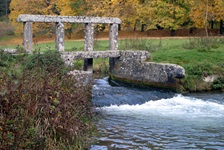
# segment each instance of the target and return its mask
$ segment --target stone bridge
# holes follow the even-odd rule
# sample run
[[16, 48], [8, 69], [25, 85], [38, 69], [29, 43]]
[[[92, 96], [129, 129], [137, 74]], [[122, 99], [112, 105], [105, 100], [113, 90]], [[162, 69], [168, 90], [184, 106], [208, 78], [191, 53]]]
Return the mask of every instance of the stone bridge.
[[[173, 64], [164, 64], [149, 62], [145, 61], [149, 58], [149, 51], [124, 51], [118, 50], [118, 25], [121, 24], [121, 20], [118, 18], [96, 17], [72, 16], [60, 16], [38, 15], [33, 15], [23, 14], [18, 16], [17, 21], [24, 23], [24, 37], [23, 44], [25, 49], [28, 53], [32, 53], [32, 23], [35, 22], [55, 23], [56, 34], [55, 41], [55, 49], [61, 52], [61, 56], [64, 60], [67, 65], [73, 65], [75, 59], [84, 59], [84, 71], [72, 71], [68, 73], [77, 76], [78, 80], [85, 82], [92, 76], [92, 72], [93, 58], [104, 58], [109, 57], [110, 73], [110, 77], [115, 80], [123, 82], [131, 83], [141, 85], [145, 85], [162, 87], [175, 88], [177, 85], [177, 79], [185, 77], [185, 70], [180, 66]], [[74, 52], [65, 52], [64, 39], [64, 23], [81, 23], [85, 25], [84, 38], [84, 51]], [[105, 51], [97, 51], [93, 50], [94, 42], [94, 24], [110, 24], [109, 33], [109, 50]]]

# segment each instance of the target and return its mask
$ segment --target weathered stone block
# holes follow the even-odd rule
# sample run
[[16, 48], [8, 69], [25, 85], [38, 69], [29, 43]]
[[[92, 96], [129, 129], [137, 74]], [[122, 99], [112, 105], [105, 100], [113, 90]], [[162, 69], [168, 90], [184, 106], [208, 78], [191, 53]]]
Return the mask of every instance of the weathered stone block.
[[67, 73], [69, 75], [73, 75], [75, 77], [76, 81], [77, 81], [76, 86], [91, 86], [93, 81], [92, 74], [92, 72], [90, 71], [84, 71], [74, 70]]
[[125, 83], [126, 81], [131, 82], [137, 84], [149, 85], [161, 87], [175, 87], [177, 83], [176, 80], [178, 78], [183, 78], [185, 75], [185, 71], [183, 67], [173, 64], [156, 63], [152, 62], [145, 62], [149, 57], [149, 52], [145, 51], [120, 51], [120, 55], [121, 55], [119, 59], [115, 59], [115, 65], [113, 69], [111, 71], [111, 76], [116, 79], [122, 81], [122, 79]]

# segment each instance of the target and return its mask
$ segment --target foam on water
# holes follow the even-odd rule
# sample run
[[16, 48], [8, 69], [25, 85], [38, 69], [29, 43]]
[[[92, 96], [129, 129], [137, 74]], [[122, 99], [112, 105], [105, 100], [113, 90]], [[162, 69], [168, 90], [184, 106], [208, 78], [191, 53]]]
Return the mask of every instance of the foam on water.
[[143, 104], [139, 105], [140, 104], [134, 105], [113, 105], [100, 108], [106, 112], [104, 113], [115, 114], [120, 114], [130, 116], [161, 116], [174, 117], [195, 118], [215, 118], [224, 117], [224, 104], [219, 103], [210, 101], [206, 101], [199, 99], [188, 97], [181, 95], [176, 95], [175, 97], [167, 99], [163, 99], [154, 101], [149, 101]]
[[97, 138], [99, 144], [94, 147], [96, 149], [117, 149], [164, 149], [223, 149], [224, 145], [224, 93], [208, 94], [190, 94], [186, 96], [167, 91], [156, 89], [145, 90], [116, 85], [117, 86], [110, 85], [105, 77], [104, 79], [96, 80], [93, 90], [92, 102], [95, 110], [95, 106], [100, 118], [96, 123], [101, 136]]

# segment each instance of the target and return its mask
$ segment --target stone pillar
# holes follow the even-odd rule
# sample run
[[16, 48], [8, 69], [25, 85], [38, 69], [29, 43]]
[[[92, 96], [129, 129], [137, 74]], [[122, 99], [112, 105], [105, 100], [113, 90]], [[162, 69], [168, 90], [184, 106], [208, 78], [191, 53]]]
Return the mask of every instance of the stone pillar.
[[[109, 38], [110, 42], [109, 44], [110, 48], [110, 50], [117, 50], [118, 48], [118, 24], [110, 24]], [[110, 73], [114, 67], [115, 63], [115, 59], [117, 58], [111, 58], [109, 59], [109, 63]]]
[[[84, 40], [85, 38], [84, 45], [84, 51], [93, 51], [94, 43], [94, 29], [93, 24], [89, 23], [86, 23], [85, 26], [85, 35]], [[84, 59], [84, 71], [92, 71], [93, 69], [93, 59], [91, 58], [86, 58], [88, 59]]]
[[63, 52], [65, 48], [64, 45], [64, 24], [60, 22], [57, 22], [56, 25], [56, 31], [55, 46], [56, 50], [60, 51], [58, 52]]
[[31, 53], [32, 51], [32, 22], [24, 22], [24, 34], [23, 45], [26, 51], [26, 52]]

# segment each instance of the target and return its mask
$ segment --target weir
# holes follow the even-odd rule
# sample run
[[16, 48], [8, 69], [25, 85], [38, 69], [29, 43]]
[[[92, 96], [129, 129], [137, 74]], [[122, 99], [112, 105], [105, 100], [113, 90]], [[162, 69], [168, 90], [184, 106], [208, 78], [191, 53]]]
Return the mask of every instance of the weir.
[[[126, 51], [118, 50], [118, 25], [121, 24], [121, 20], [119, 18], [97, 17], [73, 16], [58, 16], [42, 15], [38, 15], [20, 14], [17, 19], [18, 22], [23, 22], [24, 26], [24, 35], [23, 44], [25, 49], [27, 53], [32, 53], [32, 23], [35, 22], [55, 23], [56, 32], [55, 45], [56, 50], [60, 52], [62, 57], [67, 65], [72, 66], [75, 59], [84, 59], [84, 66], [83, 71], [77, 72], [76, 70], [69, 73], [77, 77], [81, 82], [85, 82], [87, 80], [84, 78], [91, 78], [92, 74], [93, 67], [93, 58], [104, 58], [108, 57], [109, 59], [110, 77], [115, 80], [132, 84], [173, 88], [177, 86], [177, 79], [185, 77], [185, 70], [180, 66], [173, 64], [165, 64], [146, 62], [149, 57], [149, 51]], [[80, 52], [65, 52], [64, 39], [65, 32], [64, 27], [64, 23], [81, 23], [85, 25], [84, 35], [84, 51]], [[94, 24], [110, 24], [109, 33], [109, 50], [105, 51], [97, 51], [93, 49], [94, 43]]]

